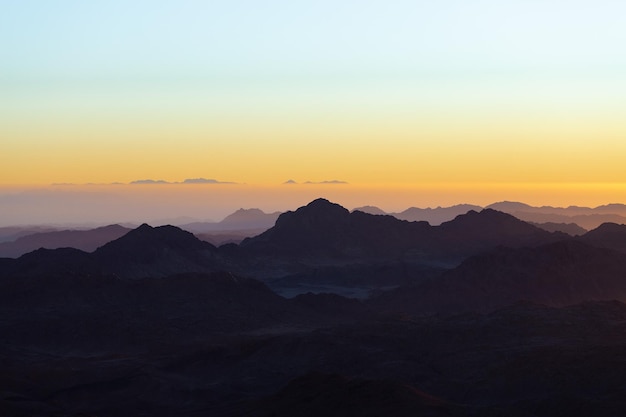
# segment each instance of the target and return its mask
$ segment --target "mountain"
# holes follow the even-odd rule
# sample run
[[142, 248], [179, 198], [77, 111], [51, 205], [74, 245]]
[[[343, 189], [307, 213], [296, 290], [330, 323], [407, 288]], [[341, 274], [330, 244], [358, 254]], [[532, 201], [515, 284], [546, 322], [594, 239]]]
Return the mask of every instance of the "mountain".
[[584, 234], [588, 231], [575, 223], [556, 223], [552, 222], [542, 223], [536, 223], [528, 222], [542, 229], [551, 232], [560, 232], [565, 233], [571, 236], [579, 236]]
[[609, 248], [623, 252], [626, 252], [626, 225], [611, 223], [604, 223], [597, 228], [586, 233], [578, 238], [579, 240], [598, 247]]
[[521, 211], [521, 212], [534, 211], [536, 210], [536, 207], [531, 206], [525, 203], [517, 202], [505, 201], [493, 203], [485, 207], [486, 208], [508, 213], [516, 212]]
[[414, 221], [426, 221], [432, 225], [438, 225], [444, 222], [449, 221], [460, 215], [465, 214], [470, 211], [478, 211], [482, 210], [482, 207], [468, 204], [462, 204], [449, 207], [423, 208], [412, 207], [400, 213], [390, 213], [395, 217], [401, 220]]
[[438, 276], [447, 269], [455, 267], [467, 257], [491, 250], [498, 246], [520, 247], [538, 245], [569, 238], [565, 234], [551, 233], [521, 221], [510, 215], [492, 210], [471, 211], [439, 226], [432, 226], [425, 222], [407, 222], [388, 215], [372, 215], [358, 211], [350, 212], [339, 205], [324, 199], [318, 199], [295, 211], [281, 214], [274, 227], [257, 236], [243, 240], [239, 246], [231, 245], [220, 247], [220, 253], [227, 258], [237, 273], [262, 280], [281, 295], [292, 296], [308, 292], [331, 292], [351, 297], [367, 298], [370, 292], [397, 286], [412, 285]]
[[[466, 257], [490, 250], [500, 245], [512, 247], [533, 246], [566, 238], [564, 234], [550, 233], [495, 210], [471, 211], [439, 226], [431, 226], [426, 222], [407, 222], [388, 215], [373, 215], [357, 211], [351, 213], [346, 209], [325, 199], [318, 199], [295, 211], [281, 214], [272, 228], [257, 236], [243, 240], [240, 245], [229, 244], [218, 248], [175, 226], [152, 227], [145, 224], [102, 246], [91, 254], [40, 250], [11, 262], [0, 263], [0, 272], [27, 276], [48, 271], [59, 273], [105, 274], [127, 279], [166, 276], [181, 273], [205, 273], [223, 270], [262, 280], [282, 294], [291, 295], [309, 292], [329, 292], [365, 298], [370, 290], [409, 284], [436, 276], [445, 269], [456, 266]], [[239, 211], [238, 217], [256, 216], [258, 211]]]
[[440, 277], [409, 288], [401, 288], [382, 295], [372, 302], [378, 306], [386, 306], [393, 310], [413, 312], [441, 312], [488, 311], [524, 300], [551, 306], [563, 306], [591, 300], [626, 300], [626, 255], [609, 249], [598, 248], [572, 239], [539, 246], [513, 249], [502, 247], [488, 253], [470, 257], [456, 268], [445, 273]]
[[524, 203], [514, 202], [497, 202], [486, 207], [511, 214], [522, 220], [535, 223], [574, 223], [585, 229], [590, 230], [596, 228], [602, 223], [611, 222], [622, 224], [626, 223], [626, 205], [620, 204], [611, 204], [600, 206], [594, 208], [573, 206], [565, 207], [554, 207], [548, 206], [534, 207]]
[[244, 209], [242, 208], [224, 218], [220, 223], [220, 225], [230, 230], [243, 229], [268, 228], [273, 226], [281, 213], [280, 212], [266, 213], [261, 210], [256, 208], [248, 209]]
[[18, 257], [25, 253], [33, 251], [40, 248], [54, 249], [64, 247], [70, 247], [82, 250], [82, 251], [91, 252], [108, 242], [118, 238], [130, 231], [131, 229], [118, 225], [111, 225], [89, 230], [68, 230], [38, 233], [23, 236], [12, 242], [6, 242], [0, 243], [0, 257]]
[[318, 199], [295, 211], [282, 214], [274, 227], [258, 236], [244, 240], [241, 245], [242, 249], [258, 254], [285, 257], [328, 259], [360, 259], [365, 261], [384, 258], [405, 259], [408, 255], [414, 259], [421, 257], [444, 259], [458, 259], [500, 245], [515, 246], [539, 244], [568, 237], [561, 234], [552, 234], [517, 219], [510, 215], [493, 210], [471, 211], [439, 226], [431, 226], [426, 222], [411, 222], [399, 220], [391, 216], [373, 215], [358, 211], [350, 212], [346, 209], [325, 199]]
[[166, 226], [154, 227], [144, 224], [120, 238], [106, 244], [95, 251], [92, 257], [100, 264], [101, 271], [122, 277], [133, 278], [165, 276], [178, 273], [191, 272], [210, 272], [216, 270], [216, 247], [207, 242], [201, 241], [191, 233], [174, 226]]
[[571, 215], [549, 213], [531, 212], [518, 212], [509, 213], [522, 220], [534, 223], [574, 223], [584, 229], [589, 230], [596, 228], [604, 223], [609, 223], [626, 224], [626, 217], [617, 214], [601, 213], [578, 215]]
[[400, 251], [410, 248], [414, 243], [427, 239], [431, 227], [425, 222], [403, 222], [391, 216], [382, 216], [372, 215], [357, 211], [351, 213], [343, 207], [324, 199], [317, 199], [293, 212], [287, 212], [280, 215], [276, 222], [275, 226], [258, 236], [244, 240], [240, 246], [248, 254], [286, 258], [307, 258], [321, 261], [332, 259], [367, 259], [401, 255]]
[[367, 205], [369, 206], [358, 207], [353, 209], [352, 211], [360, 211], [368, 214], [377, 215], [385, 215], [389, 214], [385, 212], [381, 209], [375, 206], [371, 206]]
[[208, 234], [214, 232], [220, 232], [245, 231], [249, 236], [253, 236], [262, 232], [273, 226], [281, 212], [266, 213], [259, 209], [244, 209], [242, 208], [227, 216], [221, 221], [216, 223], [206, 222], [194, 222], [181, 225], [180, 227], [195, 234]]
[[528, 246], [535, 246], [540, 244], [570, 238], [565, 233], [551, 233], [518, 219], [511, 215], [491, 209], [485, 209], [479, 212], [472, 210], [463, 215], [457, 216], [454, 220], [442, 223], [439, 227], [434, 227], [438, 233], [438, 251], [445, 257], [451, 256], [461, 258], [489, 250], [497, 246], [517, 247]]
[[0, 227], [0, 243], [5, 242], [10, 242], [14, 241], [20, 237], [32, 234], [49, 232], [58, 230], [57, 228], [49, 226], [8, 226], [4, 227]]

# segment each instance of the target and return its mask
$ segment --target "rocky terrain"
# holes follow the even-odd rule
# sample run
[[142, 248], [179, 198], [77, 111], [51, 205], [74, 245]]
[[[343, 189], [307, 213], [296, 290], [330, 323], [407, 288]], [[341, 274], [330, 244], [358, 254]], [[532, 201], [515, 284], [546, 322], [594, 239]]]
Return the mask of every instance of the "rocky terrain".
[[[324, 200], [316, 200], [301, 209], [281, 215], [273, 228], [238, 245], [213, 246], [178, 228], [143, 225], [91, 252], [68, 248], [39, 249], [15, 259], [0, 259], [0, 416], [250, 416], [509, 416], [618, 416], [626, 407], [626, 266], [621, 225], [605, 225], [576, 238], [562, 233], [551, 233], [495, 210], [470, 211], [438, 226], [349, 210]], [[334, 293], [306, 293], [306, 287], [316, 285]], [[292, 289], [288, 299], [273, 290]], [[343, 297], [349, 289], [357, 298]]]

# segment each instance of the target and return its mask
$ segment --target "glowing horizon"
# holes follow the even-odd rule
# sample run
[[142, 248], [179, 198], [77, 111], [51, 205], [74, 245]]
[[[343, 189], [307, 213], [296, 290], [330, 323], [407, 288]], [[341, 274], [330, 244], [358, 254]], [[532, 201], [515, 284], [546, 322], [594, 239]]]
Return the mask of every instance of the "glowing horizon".
[[593, 5], [582, 2], [495, 1], [389, 2], [323, 1], [307, 4], [270, 0], [262, 9], [253, 2], [138, 1], [78, 2], [65, 0], [53, 3], [42, 1], [9, 4], [0, 20], [0, 45], [5, 53], [0, 66], [0, 132], [3, 161], [0, 165], [0, 197], [19, 189], [48, 188], [53, 184], [124, 183], [144, 179], [175, 181], [201, 177], [245, 184], [246, 192], [214, 195], [250, 206], [272, 205], [273, 201], [298, 202], [313, 195], [304, 190], [295, 197], [279, 185], [286, 181], [346, 181], [342, 188], [321, 189], [319, 197], [397, 208], [518, 200], [537, 205], [598, 205], [626, 200], [626, 55], [617, 53], [626, 42], [625, 3], [607, 1]]

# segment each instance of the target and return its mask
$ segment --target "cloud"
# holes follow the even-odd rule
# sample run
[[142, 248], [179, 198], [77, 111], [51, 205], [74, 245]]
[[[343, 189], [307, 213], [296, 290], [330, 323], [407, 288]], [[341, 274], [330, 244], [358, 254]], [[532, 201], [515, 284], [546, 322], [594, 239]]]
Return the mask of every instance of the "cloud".
[[136, 180], [129, 183], [132, 184], [168, 184], [170, 183], [164, 180], [159, 180], [145, 179], [143, 180]]
[[338, 184], [348, 184], [348, 182], [339, 180], [326, 180], [324, 181], [317, 182], [307, 181], [303, 183], [306, 184], [329, 184], [333, 185]]
[[[348, 184], [348, 182], [340, 180], [326, 180], [322, 181], [306, 181], [300, 184], [313, 185], [331, 185]], [[288, 185], [299, 184], [298, 182], [292, 179], [290, 179], [282, 183], [284, 185]]]
[[131, 184], [138, 184], [142, 185], [147, 184], [237, 184], [236, 182], [220, 181], [215, 179], [195, 178], [190, 179], [186, 179], [181, 182], [170, 182], [163, 180], [156, 180], [150, 179], [136, 180], [129, 183]]
[[220, 181], [213, 179], [197, 178], [193, 178], [195, 179], [186, 179], [182, 182], [185, 184], [237, 184], [234, 182], [230, 182]]

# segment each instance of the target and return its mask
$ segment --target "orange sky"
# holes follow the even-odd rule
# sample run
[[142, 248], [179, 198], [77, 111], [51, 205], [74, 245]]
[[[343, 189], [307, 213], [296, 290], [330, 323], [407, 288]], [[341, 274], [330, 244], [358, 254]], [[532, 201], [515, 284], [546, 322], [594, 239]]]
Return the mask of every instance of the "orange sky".
[[[150, 178], [173, 182], [202, 177], [244, 184], [225, 192], [207, 188], [186, 188], [185, 200], [202, 200], [198, 207], [175, 205], [182, 215], [207, 209], [212, 217], [239, 206], [287, 209], [322, 195], [349, 206], [375, 204], [389, 210], [461, 203], [487, 204], [499, 200], [522, 200], [532, 204], [585, 205], [625, 202], [626, 166], [626, 55], [617, 53], [626, 41], [623, 21], [624, 5], [616, 2], [599, 7], [581, 4], [488, 1], [471, 7], [458, 1], [359, 3], [350, 0], [289, 5], [273, 2], [249, 15], [241, 2], [158, 2], [113, 0], [72, 7], [38, 2], [30, 9], [17, 2], [7, 5], [8, 20], [0, 27], [0, 45], [6, 54], [0, 65], [0, 205], [3, 214], [17, 208], [4, 202], [11, 189], [44, 188], [55, 183], [123, 183]], [[172, 199], [183, 188], [159, 187], [147, 192], [123, 191], [124, 199]], [[349, 185], [286, 190], [281, 184], [287, 180], [308, 181], [343, 180]], [[102, 187], [88, 187], [89, 196], [104, 192]]]

